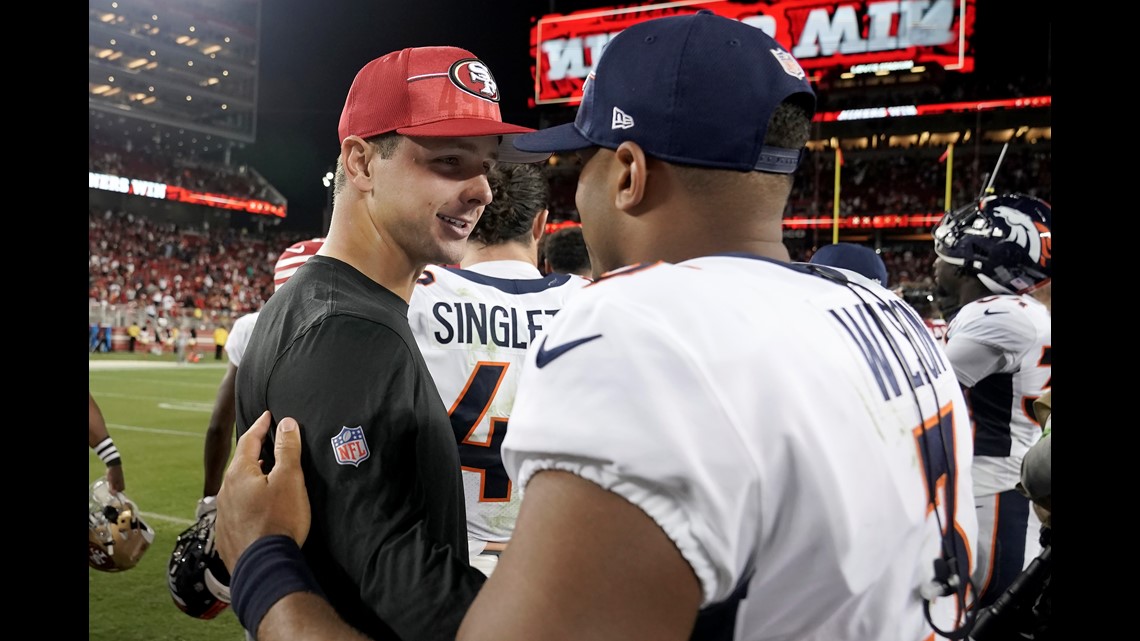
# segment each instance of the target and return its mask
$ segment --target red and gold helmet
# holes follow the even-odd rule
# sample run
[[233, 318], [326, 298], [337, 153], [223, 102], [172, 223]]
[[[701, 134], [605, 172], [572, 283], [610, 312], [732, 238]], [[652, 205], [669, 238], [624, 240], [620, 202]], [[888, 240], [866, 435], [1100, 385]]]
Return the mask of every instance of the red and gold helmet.
[[91, 485], [89, 499], [89, 566], [99, 571], [114, 572], [127, 570], [136, 566], [154, 539], [154, 530], [142, 520], [137, 506], [122, 493], [112, 491], [105, 477], [101, 477]]

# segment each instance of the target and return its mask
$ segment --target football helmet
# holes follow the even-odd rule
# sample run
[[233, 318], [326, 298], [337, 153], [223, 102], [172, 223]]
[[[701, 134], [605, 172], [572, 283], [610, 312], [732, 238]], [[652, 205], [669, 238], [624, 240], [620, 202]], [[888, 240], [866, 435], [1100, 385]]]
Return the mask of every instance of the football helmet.
[[179, 534], [168, 564], [168, 586], [175, 605], [189, 616], [201, 619], [213, 619], [230, 605], [229, 574], [214, 547], [213, 529], [216, 512], [212, 510], [201, 515], [197, 522]]
[[297, 270], [301, 266], [319, 251], [325, 242], [325, 238], [319, 237], [303, 241], [298, 241], [284, 250], [279, 256], [274, 267], [274, 281], [275, 291], [281, 287]]
[[99, 571], [114, 572], [127, 570], [136, 566], [154, 539], [155, 531], [141, 519], [137, 506], [122, 493], [113, 491], [105, 477], [101, 477], [91, 485], [89, 495], [89, 566]]
[[1051, 277], [1051, 206], [1042, 199], [1019, 193], [984, 196], [979, 202], [966, 206], [944, 216], [934, 231], [935, 251], [942, 260], [978, 277], [991, 292], [998, 294], [1015, 294], [1028, 292], [1050, 281]]

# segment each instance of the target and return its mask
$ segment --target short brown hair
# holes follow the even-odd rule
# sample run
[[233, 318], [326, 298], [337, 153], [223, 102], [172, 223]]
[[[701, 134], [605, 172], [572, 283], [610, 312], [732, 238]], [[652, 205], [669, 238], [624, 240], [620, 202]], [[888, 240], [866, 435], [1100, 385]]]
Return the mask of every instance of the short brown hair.
[[497, 163], [488, 175], [493, 200], [486, 206], [480, 219], [472, 231], [470, 239], [486, 245], [500, 244], [512, 240], [527, 240], [536, 216], [548, 207], [549, 183], [540, 166], [535, 164]]

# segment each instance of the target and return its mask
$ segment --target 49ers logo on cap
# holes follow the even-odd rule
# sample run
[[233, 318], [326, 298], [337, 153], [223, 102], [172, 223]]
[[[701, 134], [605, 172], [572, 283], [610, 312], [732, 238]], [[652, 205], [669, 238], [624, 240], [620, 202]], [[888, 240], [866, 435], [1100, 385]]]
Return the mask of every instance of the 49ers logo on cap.
[[449, 70], [449, 77], [454, 84], [463, 91], [481, 98], [497, 103], [500, 99], [496, 81], [484, 62], [474, 58], [466, 58], [454, 62]]

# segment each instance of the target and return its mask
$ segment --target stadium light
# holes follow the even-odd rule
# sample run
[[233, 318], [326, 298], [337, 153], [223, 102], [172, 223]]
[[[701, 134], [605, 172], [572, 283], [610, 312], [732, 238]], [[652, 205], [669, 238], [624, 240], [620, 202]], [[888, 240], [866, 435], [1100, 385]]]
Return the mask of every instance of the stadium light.
[[331, 187], [333, 182], [334, 176], [333, 172], [329, 171], [324, 174], [322, 178], [322, 182], [323, 186], [327, 188]]

